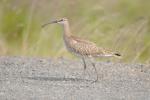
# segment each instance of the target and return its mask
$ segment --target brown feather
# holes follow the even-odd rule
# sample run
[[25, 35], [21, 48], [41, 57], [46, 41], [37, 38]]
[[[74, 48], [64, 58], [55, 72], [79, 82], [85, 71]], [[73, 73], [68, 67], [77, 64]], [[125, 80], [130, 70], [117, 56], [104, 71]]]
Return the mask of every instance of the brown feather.
[[84, 39], [73, 36], [69, 37], [65, 37], [65, 40], [64, 38], [66, 46], [69, 51], [74, 53], [79, 56], [83, 56], [94, 57], [102, 56], [104, 54], [104, 50], [101, 48], [97, 47], [95, 43], [85, 40]]

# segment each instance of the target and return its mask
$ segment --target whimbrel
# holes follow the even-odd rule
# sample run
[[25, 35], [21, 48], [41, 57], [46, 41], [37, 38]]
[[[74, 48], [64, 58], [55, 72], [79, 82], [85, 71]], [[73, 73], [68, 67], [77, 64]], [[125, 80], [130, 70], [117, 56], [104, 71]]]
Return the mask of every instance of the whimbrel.
[[[66, 47], [68, 50], [69, 51], [74, 54], [81, 58], [82, 58], [84, 67], [84, 71], [85, 70], [87, 66], [85, 60], [87, 58], [93, 58], [105, 56], [111, 56], [118, 57], [122, 56], [118, 53], [112, 52], [103, 48], [96, 46], [96, 44], [87, 40], [77, 37], [73, 35], [72, 34], [70, 30], [70, 28], [69, 24], [68, 19], [64, 18], [61, 19], [52, 21], [47, 23], [41, 26], [44, 27], [49, 24], [56, 23], [58, 23], [62, 25], [64, 30], [63, 37], [64, 42], [66, 46]], [[96, 74], [96, 78], [93, 82], [99, 81], [98, 80], [98, 75], [95, 65], [93, 61], [91, 61], [91, 63], [94, 69]]]

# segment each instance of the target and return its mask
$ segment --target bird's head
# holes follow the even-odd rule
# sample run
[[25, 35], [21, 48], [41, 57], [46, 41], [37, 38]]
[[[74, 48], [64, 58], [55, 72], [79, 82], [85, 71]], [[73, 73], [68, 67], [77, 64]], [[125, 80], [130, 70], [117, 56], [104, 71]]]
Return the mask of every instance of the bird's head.
[[[62, 24], [64, 24], [68, 22], [68, 19], [67, 18], [64, 18], [57, 20], [57, 23]], [[54, 21], [54, 23], [55, 23], [55, 22]]]
[[68, 23], [68, 19], [66, 18], [62, 18], [58, 20], [54, 20], [43, 25], [41, 26], [43, 27], [47, 26], [45, 25], [56, 23], [64, 25], [66, 23]]

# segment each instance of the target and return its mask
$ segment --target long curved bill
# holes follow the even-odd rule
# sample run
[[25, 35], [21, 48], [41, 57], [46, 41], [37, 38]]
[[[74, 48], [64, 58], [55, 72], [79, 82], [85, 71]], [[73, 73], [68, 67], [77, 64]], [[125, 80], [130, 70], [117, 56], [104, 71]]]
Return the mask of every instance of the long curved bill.
[[50, 24], [57, 23], [59, 21], [55, 20], [53, 21], [52, 21], [42, 25], [42, 28]]

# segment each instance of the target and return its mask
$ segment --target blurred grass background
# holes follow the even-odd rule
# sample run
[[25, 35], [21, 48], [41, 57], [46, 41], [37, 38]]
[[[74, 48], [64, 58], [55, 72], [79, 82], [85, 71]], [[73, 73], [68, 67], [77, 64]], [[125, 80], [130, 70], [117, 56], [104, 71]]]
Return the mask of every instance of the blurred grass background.
[[69, 19], [71, 25], [71, 29], [74, 34], [88, 39], [94, 42], [99, 46], [103, 46], [103, 47], [118, 51], [123, 55], [123, 61], [132, 62], [137, 62], [150, 63], [150, 10], [149, 12], [150, 6], [150, 0], [1, 0], [0, 3], [0, 55], [19, 56], [52, 57], [59, 57], [63, 56], [75, 58], [71, 54], [67, 52], [63, 44], [62, 35], [62, 28], [58, 25], [50, 25], [42, 29], [41, 30], [41, 25], [51, 20], [66, 17]]

